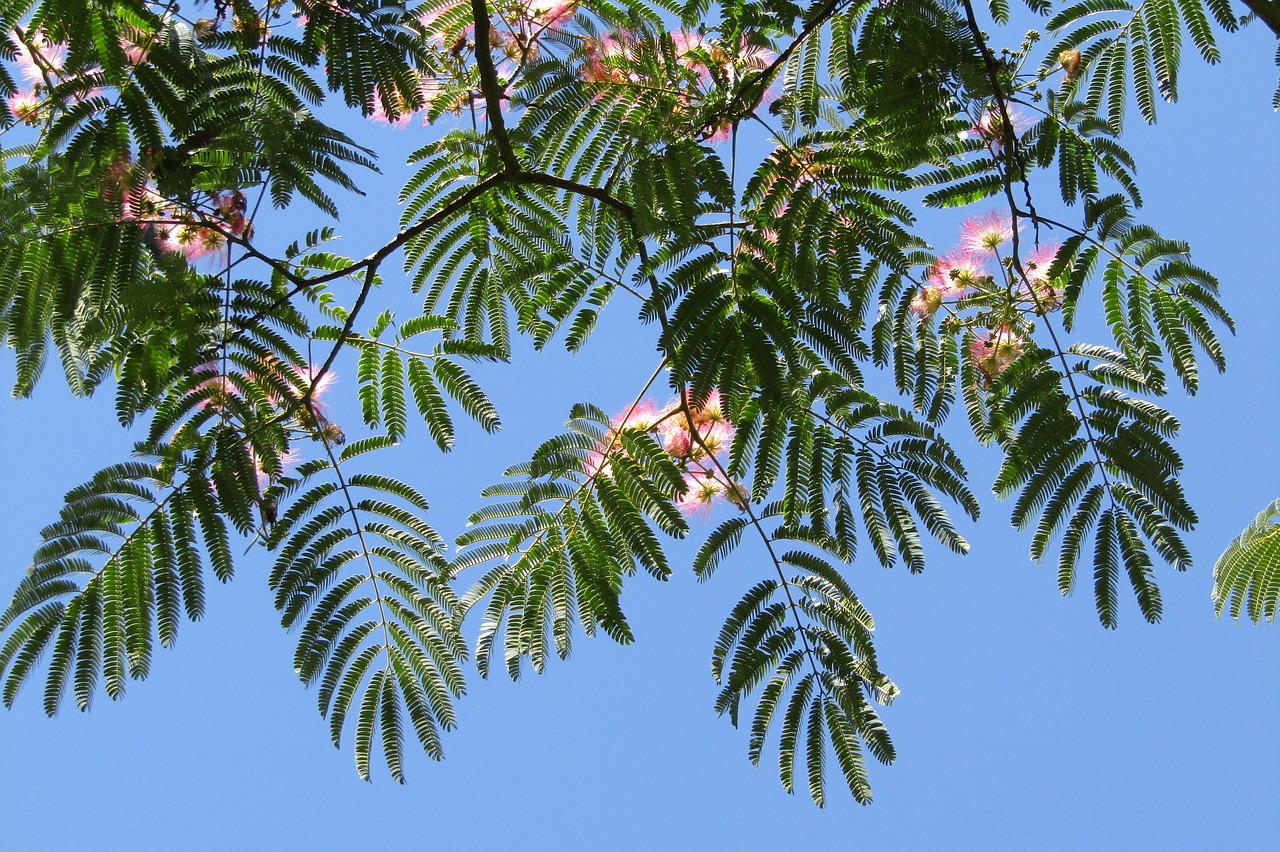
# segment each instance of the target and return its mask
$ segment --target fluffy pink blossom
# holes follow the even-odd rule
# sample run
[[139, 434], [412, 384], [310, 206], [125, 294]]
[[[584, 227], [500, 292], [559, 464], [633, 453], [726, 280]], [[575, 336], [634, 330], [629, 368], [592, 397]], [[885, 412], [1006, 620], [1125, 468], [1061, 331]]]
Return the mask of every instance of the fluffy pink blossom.
[[[713, 128], [705, 128], [703, 137], [705, 141], [713, 145], [722, 144], [731, 138], [732, 128], [732, 123], [724, 123]], [[711, 132], [705, 132], [709, 129]]]
[[[456, 27], [446, 28], [440, 20], [450, 12], [464, 6], [469, 7], [469, 0], [452, 0], [421, 13], [418, 17], [419, 22], [430, 34], [427, 39], [428, 44], [439, 49], [451, 48], [461, 39], [465, 45], [465, 40], [471, 37], [474, 31], [474, 23], [469, 23], [463, 28]], [[456, 22], [463, 20], [461, 17], [449, 16]]]
[[652, 401], [646, 400], [634, 405], [612, 417], [612, 425], [615, 430], [632, 429], [647, 431], [653, 428], [660, 415], [657, 407]]
[[773, 51], [766, 48], [750, 44], [744, 35], [739, 48], [738, 57], [739, 62], [748, 70], [762, 71], [768, 68], [777, 58], [777, 54]]
[[10, 113], [19, 120], [28, 125], [34, 125], [39, 123], [42, 117], [41, 100], [33, 91], [20, 91], [7, 98], [7, 103]]
[[749, 493], [744, 485], [724, 480], [719, 473], [699, 469], [686, 474], [684, 478], [685, 490], [684, 495], [677, 502], [677, 508], [688, 517], [705, 518], [709, 516], [712, 506], [717, 499], [722, 498], [739, 509], [744, 509], [749, 500]]
[[969, 289], [979, 286], [989, 275], [981, 256], [971, 251], [951, 251], [939, 258], [937, 262], [928, 275], [928, 284], [938, 289], [942, 299], [960, 298]]
[[292, 448], [278, 458], [278, 469], [274, 476], [266, 471], [262, 461], [256, 452], [250, 446], [249, 453], [256, 475], [258, 487], [260, 492], [266, 489], [274, 479], [278, 479], [284, 473], [286, 469], [296, 464], [301, 460], [301, 455], [298, 450]]
[[191, 374], [195, 377], [204, 377], [192, 390], [197, 391], [209, 390], [208, 395], [197, 403], [198, 408], [203, 409], [207, 407], [215, 410], [219, 410], [224, 407], [230, 398], [239, 396], [239, 391], [226, 375], [221, 373], [221, 361], [209, 361], [197, 366]]
[[61, 74], [65, 63], [67, 48], [65, 43], [52, 43], [43, 32], [28, 32], [28, 44], [18, 37], [16, 33], [11, 33], [9, 38], [16, 50], [15, 60], [24, 78], [30, 81], [39, 82], [44, 81], [46, 73], [56, 76]]
[[663, 440], [663, 445], [668, 454], [678, 459], [684, 459], [689, 456], [692, 446], [692, 439], [687, 422], [683, 416], [675, 416], [662, 421], [659, 425], [659, 433]]
[[727, 424], [728, 420], [724, 411], [721, 395], [718, 389], [712, 389], [700, 406], [695, 406], [694, 419], [698, 425], [711, 424]]
[[221, 258], [226, 248], [226, 237], [216, 229], [191, 222], [164, 224], [156, 227], [156, 244], [162, 251], [185, 256], [190, 263], [209, 258]]
[[980, 332], [970, 345], [969, 354], [971, 362], [988, 377], [993, 378], [1008, 369], [1025, 351], [1025, 340], [1006, 325], [992, 330]]
[[712, 66], [723, 70], [729, 63], [729, 58], [720, 47], [708, 41], [700, 34], [676, 31], [669, 34], [675, 48], [677, 61], [688, 69], [698, 73], [701, 81], [705, 85], [710, 81]]
[[159, 218], [172, 218], [167, 208], [169, 202], [155, 190], [154, 185], [148, 183], [140, 187], [129, 186], [124, 194], [124, 203], [119, 221], [136, 221], [145, 222]]
[[606, 477], [611, 476], [611, 463], [603, 445], [598, 445], [596, 450], [589, 451], [583, 463], [583, 470], [586, 475], [593, 478], [602, 476]]
[[403, 129], [408, 126], [411, 119], [411, 114], [397, 95], [392, 99], [398, 114], [394, 119], [386, 112], [382, 95], [379, 89], [375, 84], [372, 92], [369, 105], [370, 109], [369, 120], [379, 123], [391, 125], [397, 129]]
[[966, 252], [997, 252], [1002, 245], [1012, 239], [1014, 230], [1010, 217], [998, 211], [992, 211], [970, 219], [961, 224], [961, 246]]
[[149, 40], [144, 40], [145, 37], [139, 37], [136, 41], [122, 36], [120, 40], [120, 46], [124, 54], [125, 64], [129, 67], [136, 67], [145, 61], [150, 48]]
[[[972, 125], [967, 133], [962, 135], [966, 138], [975, 137], [985, 140], [992, 152], [997, 153], [1003, 148], [1005, 133], [1003, 116], [995, 109], [989, 109]], [[1007, 111], [1015, 136], [1020, 134], [1028, 125], [1028, 120], [1018, 109], [1010, 107]]]
[[685, 475], [684, 480], [686, 488], [684, 495], [677, 503], [677, 507], [685, 516], [705, 518], [709, 516], [712, 504], [715, 499], [725, 494], [724, 484], [715, 476], [702, 471], [696, 471]]
[[604, 83], [638, 83], [643, 79], [638, 73], [625, 67], [634, 52], [633, 47], [633, 39], [629, 33], [621, 32], [603, 35], [600, 39], [587, 38], [583, 42], [583, 50], [586, 58], [579, 71], [580, 78], [585, 82]]
[[311, 407], [317, 417], [326, 421], [328, 417], [328, 406], [321, 398], [328, 393], [337, 382], [338, 378], [336, 372], [331, 369], [319, 376], [320, 366], [310, 364], [304, 368], [294, 371], [304, 392], [306, 388], [310, 388], [310, 401]]
[[534, 24], [543, 28], [553, 28], [570, 20], [576, 12], [578, 7], [577, 2], [563, 2], [563, 0], [531, 0], [526, 9], [527, 19]]
[[729, 449], [734, 433], [734, 428], [727, 423], [720, 422], [703, 425], [698, 427], [698, 435], [702, 441], [695, 441], [691, 449], [691, 457], [700, 458], [705, 454], [716, 455]]
[[1049, 313], [1061, 305], [1064, 293], [1049, 277], [1049, 271], [1059, 251], [1059, 244], [1049, 243], [1038, 247], [1028, 254], [1022, 264], [1026, 280], [1019, 288], [1019, 294], [1039, 313]]

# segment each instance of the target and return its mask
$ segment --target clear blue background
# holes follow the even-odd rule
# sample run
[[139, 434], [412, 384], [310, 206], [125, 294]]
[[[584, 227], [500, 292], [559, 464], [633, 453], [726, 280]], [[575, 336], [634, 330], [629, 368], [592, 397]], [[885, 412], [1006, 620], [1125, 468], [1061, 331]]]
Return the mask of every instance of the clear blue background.
[[[236, 582], [211, 588], [205, 622], [183, 625], [176, 649], [156, 652], [152, 675], [117, 703], [100, 696], [89, 715], [69, 710], [50, 722], [40, 710], [40, 683], [30, 683], [11, 712], [0, 713], [0, 850], [57, 850], [437, 848], [441, 849], [1092, 848], [1275, 848], [1280, 782], [1280, 640], [1277, 629], [1214, 621], [1209, 595], [1212, 560], [1280, 489], [1278, 333], [1280, 326], [1280, 125], [1270, 109], [1275, 41], [1256, 25], [1224, 41], [1225, 63], [1209, 69], [1188, 53], [1180, 105], [1164, 106], [1153, 130], [1131, 115], [1127, 143], [1138, 158], [1147, 222], [1192, 244], [1197, 262], [1218, 273], [1240, 333], [1228, 342], [1228, 374], [1206, 374], [1198, 398], [1168, 400], [1184, 424], [1185, 483], [1202, 520], [1189, 540], [1197, 566], [1185, 575], [1159, 570], [1166, 611], [1161, 625], [1147, 625], [1127, 597], [1119, 631], [1098, 627], [1087, 580], [1072, 600], [1057, 596], [1054, 569], [1027, 561], [1027, 538], [1008, 529], [1008, 507], [986, 497], [982, 523], [963, 528], [974, 547], [966, 559], [938, 553], [921, 577], [857, 562], [848, 575], [877, 620], [881, 663], [904, 692], [883, 714], [900, 754], [894, 766], [871, 766], [875, 803], [862, 809], [835, 785], [826, 811], [781, 791], [770, 750], [759, 769], [745, 761], [746, 735], [714, 716], [708, 652], [721, 620], [740, 592], [769, 570], [749, 544], [706, 585], [682, 570], [666, 585], [638, 575], [623, 595], [638, 641], [632, 648], [579, 637], [572, 660], [518, 683], [472, 677], [442, 765], [415, 754], [402, 788], [376, 766], [373, 785], [357, 780], [348, 743], [335, 752], [313, 699], [292, 673], [293, 638], [281, 630], [264, 584], [270, 556], [256, 550], [239, 561]], [[464, 427], [456, 452], [442, 457], [419, 430], [386, 463], [433, 498], [431, 521], [447, 538], [457, 534], [482, 488], [559, 426], [575, 400], [620, 409], [655, 366], [651, 330], [634, 326], [632, 306], [619, 297], [585, 357], [519, 351], [514, 366], [478, 369], [507, 426], [497, 438]], [[0, 404], [2, 591], [12, 590], [63, 494], [98, 468], [125, 457], [133, 439], [114, 420], [109, 399], [71, 401], [52, 368], [34, 400]], [[345, 252], [357, 257], [388, 233], [397, 212], [377, 189], [397, 187], [395, 177], [369, 182], [370, 200], [345, 204]], [[954, 431], [980, 493], [987, 494], [997, 456], [965, 438], [959, 420]], [[382, 161], [389, 169], [424, 136], [354, 126], [367, 144], [392, 146]], [[356, 426], [353, 373], [340, 368], [336, 419]], [[263, 219], [260, 239], [288, 242], [290, 219]], [[944, 248], [958, 220], [939, 217], [935, 240]], [[693, 544], [672, 547], [673, 564], [688, 566]], [[1035, 186], [1043, 199], [1057, 192], [1048, 176]], [[390, 266], [385, 287], [400, 287], [404, 279]], [[12, 358], [3, 359], [0, 380], [12, 380]]]

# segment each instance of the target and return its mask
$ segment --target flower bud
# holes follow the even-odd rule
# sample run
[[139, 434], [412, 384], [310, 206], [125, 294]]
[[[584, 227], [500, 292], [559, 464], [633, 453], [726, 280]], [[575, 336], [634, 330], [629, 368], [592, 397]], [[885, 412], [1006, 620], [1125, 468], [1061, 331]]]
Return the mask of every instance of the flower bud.
[[1060, 65], [1066, 73], [1066, 79], [1069, 81], [1074, 80], [1078, 74], [1082, 60], [1082, 53], [1078, 50], [1065, 50], [1060, 53], [1058, 59]]

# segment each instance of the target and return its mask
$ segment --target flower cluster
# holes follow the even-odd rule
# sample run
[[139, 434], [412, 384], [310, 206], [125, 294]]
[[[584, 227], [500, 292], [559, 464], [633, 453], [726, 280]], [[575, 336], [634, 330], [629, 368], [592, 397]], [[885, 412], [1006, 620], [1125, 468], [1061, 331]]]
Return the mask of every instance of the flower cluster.
[[[51, 112], [48, 94], [56, 86], [63, 92], [67, 103], [72, 104], [100, 95], [101, 69], [96, 66], [85, 69], [71, 69], [67, 68], [68, 46], [65, 42], [54, 42], [44, 30], [29, 30], [20, 37], [17, 31], [10, 33], [9, 38], [18, 75], [29, 87], [14, 92], [6, 98], [6, 104], [11, 115], [25, 124], [35, 126], [50, 118]], [[145, 61], [152, 41], [151, 37], [132, 27], [125, 26], [118, 40], [126, 68], [133, 68]]]
[[[344, 444], [347, 440], [340, 426], [329, 420], [329, 408], [322, 399], [339, 379], [331, 370], [322, 375], [316, 365], [290, 366], [271, 355], [260, 360], [257, 368], [238, 378], [225, 374], [220, 361], [207, 361], [193, 370], [192, 394], [197, 396], [196, 408], [228, 414], [233, 410], [232, 401], [246, 397], [240, 387], [251, 385], [270, 406], [286, 418], [289, 426], [298, 433], [331, 444]], [[274, 521], [274, 509], [265, 498], [266, 490], [303, 458], [296, 448], [286, 445], [283, 452], [264, 458], [251, 439], [243, 445], [252, 464], [265, 522]]]
[[[678, 92], [672, 117], [679, 118], [690, 114], [697, 95], [707, 93], [716, 86], [735, 87], [748, 73], [765, 71], [776, 57], [775, 53], [752, 42], [744, 35], [735, 46], [729, 46], [698, 33], [674, 31], [668, 34], [678, 64], [688, 75], [687, 87]], [[620, 32], [583, 40], [584, 61], [579, 71], [580, 78], [589, 83], [642, 85], [648, 80], [639, 69], [643, 45], [631, 33]], [[726, 116], [717, 118], [700, 129], [699, 137], [713, 144], [729, 140], [733, 121]]]
[[713, 390], [700, 405], [690, 399], [688, 412], [678, 400], [660, 409], [650, 401], [638, 403], [612, 419], [610, 429], [602, 443], [588, 455], [584, 463], [584, 472], [590, 477], [610, 475], [610, 457], [623, 453], [616, 440], [619, 432], [634, 430], [652, 434], [683, 470], [685, 491], [677, 506], [685, 515], [707, 517], [715, 500], [722, 498], [738, 508], [745, 508], [750, 496], [746, 486], [730, 479], [724, 472], [724, 457], [733, 439], [734, 429], [725, 414], [719, 392]]
[[[958, 246], [937, 259], [909, 307], [923, 323], [929, 321], [940, 309], [947, 308], [951, 321], [978, 328], [968, 351], [969, 360], [989, 380], [1005, 372], [1026, 350], [1027, 314], [1044, 315], [1061, 307], [1064, 292], [1060, 281], [1048, 275], [1060, 249], [1056, 243], [1039, 245], [1016, 260], [1008, 248], [1016, 229], [1009, 217], [994, 211], [968, 219], [962, 224]], [[960, 313], [965, 308], [979, 308], [978, 316], [965, 320]]]
[[[986, 110], [970, 127], [967, 131], [961, 134], [961, 139], [976, 138], [982, 140], [993, 154], [1000, 154], [1005, 140], [1005, 122], [1003, 116], [995, 106]], [[1024, 114], [1015, 108], [1008, 108], [1007, 113], [1014, 136], [1020, 135], [1030, 123]]]
[[388, 124], [398, 129], [404, 129], [418, 112], [424, 113], [422, 123], [425, 127], [429, 122], [429, 112], [442, 88], [441, 82], [430, 75], [423, 74], [418, 77], [419, 91], [423, 104], [416, 109], [398, 93], [394, 93], [389, 99], [394, 110], [394, 116], [386, 111], [383, 95], [375, 84], [370, 98], [368, 118], [376, 123]]
[[25, 41], [15, 33], [10, 34], [9, 39], [14, 49], [16, 65], [22, 79], [31, 84], [31, 88], [17, 91], [6, 99], [10, 114], [29, 126], [38, 124], [45, 118], [44, 101], [41, 92], [46, 84], [55, 82], [63, 75], [67, 52], [67, 44], [59, 42], [53, 42], [41, 31], [29, 32]]
[[989, 377], [993, 377], [1002, 373], [1020, 357], [1025, 350], [1025, 340], [1005, 324], [994, 329], [981, 331], [975, 337], [969, 348], [969, 357], [976, 367]]
[[[121, 194], [121, 207], [118, 220], [122, 222], [136, 222], [148, 229], [154, 238], [155, 244], [162, 252], [184, 256], [190, 263], [210, 257], [221, 258], [227, 246], [227, 234], [238, 238], [249, 232], [251, 225], [246, 215], [246, 198], [239, 190], [227, 189], [209, 195], [209, 210], [202, 211], [197, 215], [182, 209], [158, 193], [153, 183], [147, 182], [139, 187], [126, 186]], [[123, 161], [114, 172], [115, 181], [128, 182], [130, 170], [128, 163]]]

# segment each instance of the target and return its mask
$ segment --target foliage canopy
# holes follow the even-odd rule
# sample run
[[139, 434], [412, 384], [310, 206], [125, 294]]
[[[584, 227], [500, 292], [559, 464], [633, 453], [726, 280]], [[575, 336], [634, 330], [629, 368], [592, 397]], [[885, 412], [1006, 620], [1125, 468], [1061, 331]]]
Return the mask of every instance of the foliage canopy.
[[[571, 2], [482, 0], [153, 3], [142, 0], [20, 0], [3, 4], [4, 181], [0, 193], [0, 330], [16, 359], [15, 396], [29, 395], [51, 361], [76, 395], [110, 390], [120, 422], [142, 430], [133, 458], [99, 471], [70, 493], [0, 619], [0, 689], [8, 706], [27, 682], [43, 678], [45, 711], [122, 696], [186, 619], [202, 618], [206, 580], [232, 578], [237, 537], [274, 553], [269, 584], [284, 627], [297, 630], [296, 673], [314, 689], [336, 745], [349, 737], [362, 778], [379, 757], [401, 782], [411, 742], [439, 759], [471, 661], [485, 678], [496, 664], [514, 678], [570, 654], [575, 634], [633, 640], [620, 590], [639, 569], [662, 581], [673, 572], [663, 542], [700, 535], [693, 571], [704, 581], [729, 559], [755, 571], [710, 652], [718, 712], [749, 727], [749, 759], [776, 761], [784, 789], [804, 788], [819, 806], [838, 777], [861, 803], [871, 800], [865, 755], [888, 763], [895, 751], [878, 712], [898, 691], [876, 660], [872, 621], [846, 571], [856, 560], [923, 571], [930, 545], [967, 553], [951, 514], [977, 519], [980, 506], [946, 430], [968, 431], [1002, 458], [994, 487], [1030, 538], [1030, 558], [1055, 563], [1061, 592], [1090, 583], [1100, 623], [1114, 628], [1127, 585], [1146, 620], [1161, 618], [1157, 570], [1191, 566], [1183, 536], [1198, 520], [1179, 481], [1178, 422], [1159, 402], [1172, 389], [1195, 395], [1203, 366], [1225, 369], [1220, 333], [1233, 330], [1212, 273], [1194, 264], [1187, 243], [1142, 224], [1135, 162], [1121, 143], [1126, 121], [1155, 121], [1160, 101], [1176, 101], [1184, 38], [1210, 64], [1219, 60], [1218, 36], [1255, 17], [1280, 34], [1280, 11], [1268, 0], [1249, 0], [1246, 20], [1227, 0], [1026, 0], [1039, 29], [1002, 50], [983, 27], [1012, 28], [1009, 4], [913, 0]], [[616, 417], [587, 401], [572, 408], [565, 427], [486, 490], [452, 557], [417, 486], [384, 474], [417, 419], [441, 452], [453, 447], [459, 415], [496, 431], [500, 416], [467, 365], [510, 358], [515, 337], [585, 351], [601, 313], [615, 300], [644, 320], [656, 352], [651, 378]], [[278, 248], [254, 233], [261, 208], [308, 203], [334, 216], [378, 159], [336, 126], [346, 113], [421, 131], [400, 196], [400, 228], [363, 259], [339, 255], [330, 226]], [[1274, 563], [1244, 557], [1274, 545], [1273, 505], [1223, 559], [1219, 608], [1273, 619], [1280, 590]], [[339, 356], [354, 362], [363, 425], [350, 442], [324, 402]], [[916, 230], [919, 208], [974, 208], [955, 248], [938, 253]], [[421, 306], [408, 315], [386, 291], [408, 288]], [[715, 502], [732, 508], [708, 533], [701, 522]]]

